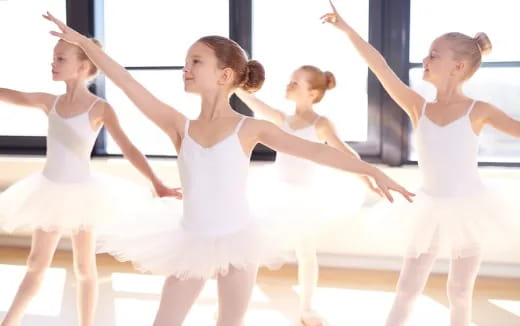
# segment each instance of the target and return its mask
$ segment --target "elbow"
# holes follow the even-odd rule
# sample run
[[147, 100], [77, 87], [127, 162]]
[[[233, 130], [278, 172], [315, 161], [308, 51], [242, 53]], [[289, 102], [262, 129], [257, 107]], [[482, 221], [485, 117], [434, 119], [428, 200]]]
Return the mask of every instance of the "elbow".
[[386, 74], [393, 73], [392, 69], [391, 69], [386, 60], [383, 56], [380, 56], [380, 60], [379, 60], [375, 63], [373, 67], [374, 72], [380, 72], [376, 74], [379, 75], [383, 76]]

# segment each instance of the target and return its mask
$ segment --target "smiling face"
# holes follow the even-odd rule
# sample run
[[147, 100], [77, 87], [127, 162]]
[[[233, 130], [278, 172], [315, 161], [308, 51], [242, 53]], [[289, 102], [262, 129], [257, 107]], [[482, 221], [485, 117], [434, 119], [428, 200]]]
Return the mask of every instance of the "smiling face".
[[195, 42], [190, 48], [187, 53], [185, 65], [183, 71], [184, 90], [189, 93], [200, 94], [206, 91], [215, 89], [218, 85], [222, 77], [223, 69], [220, 69], [218, 65], [218, 61], [213, 50], [202, 42]]
[[52, 66], [52, 77], [54, 81], [64, 81], [76, 79], [87, 79], [91, 68], [91, 63], [87, 60], [80, 60], [79, 47], [63, 41], [59, 41], [54, 49]]
[[210, 95], [216, 92], [229, 96], [229, 94], [239, 87], [247, 91], [252, 92], [256, 91], [262, 87], [265, 77], [265, 73], [262, 65], [257, 60], [248, 60], [246, 53], [238, 43], [225, 37], [214, 35], [210, 35], [201, 38], [191, 46], [187, 53], [183, 74], [184, 87], [186, 92], [194, 93], [203, 96], [206, 94]]
[[423, 66], [424, 68], [423, 79], [433, 84], [438, 87], [447, 83], [461, 84], [470, 78], [478, 69], [482, 60], [482, 56], [490, 52], [492, 47], [490, 40], [485, 33], [479, 33], [473, 38], [464, 34], [456, 32], [451, 32], [438, 37], [432, 44], [430, 48], [429, 55], [423, 59]]
[[451, 48], [451, 42], [445, 38], [441, 37], [433, 42], [430, 48], [429, 55], [423, 59], [423, 66], [424, 70], [423, 75], [423, 79], [437, 86], [445, 83], [449, 80], [454, 78], [461, 81], [463, 80], [462, 71], [464, 63], [463, 61], [455, 59], [454, 53]]

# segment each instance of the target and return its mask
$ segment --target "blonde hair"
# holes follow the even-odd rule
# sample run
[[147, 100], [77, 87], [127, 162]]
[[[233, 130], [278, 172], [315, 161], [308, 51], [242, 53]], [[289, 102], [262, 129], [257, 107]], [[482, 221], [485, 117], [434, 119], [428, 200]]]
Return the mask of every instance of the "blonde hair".
[[335, 77], [332, 72], [328, 71], [323, 71], [316, 67], [311, 65], [305, 65], [299, 68], [300, 69], [310, 74], [308, 81], [312, 90], [318, 90], [318, 96], [314, 99], [313, 103], [319, 103], [322, 99], [326, 91], [332, 89], [336, 86], [336, 81]]
[[[89, 61], [91, 67], [90, 68], [88, 72], [88, 78], [92, 78], [97, 74], [98, 70], [97, 66], [90, 60], [86, 54], [80, 47], [76, 46], [78, 50], [78, 55], [79, 59], [85, 61]], [[102, 49], [102, 45], [97, 39], [93, 38], [89, 38], [90, 41]]]
[[452, 45], [451, 50], [453, 51], [455, 59], [460, 60], [468, 60], [470, 64], [466, 79], [470, 78], [478, 69], [482, 61], [482, 56], [490, 53], [492, 49], [492, 44], [488, 36], [484, 33], [478, 33], [473, 37], [457, 32], [451, 32], [443, 35], [441, 37], [450, 41]]

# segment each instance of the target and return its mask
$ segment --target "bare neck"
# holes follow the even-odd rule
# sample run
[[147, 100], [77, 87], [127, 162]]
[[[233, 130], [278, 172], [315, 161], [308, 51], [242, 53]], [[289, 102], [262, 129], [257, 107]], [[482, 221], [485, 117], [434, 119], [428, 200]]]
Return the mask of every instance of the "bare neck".
[[441, 86], [437, 86], [436, 102], [444, 104], [449, 104], [461, 102], [467, 100], [467, 96], [465, 96], [462, 90], [462, 83], [454, 84], [449, 83]]
[[66, 86], [66, 92], [64, 96], [67, 102], [75, 102], [75, 101], [83, 99], [88, 96], [92, 96], [92, 95], [86, 86], [86, 82], [83, 80], [71, 80], [65, 82]]
[[198, 120], [214, 120], [225, 117], [230, 117], [238, 114], [234, 111], [229, 103], [229, 94], [217, 93], [212, 94], [207, 94], [201, 95], [202, 102], [201, 106], [201, 110]]
[[314, 110], [312, 104], [307, 103], [303, 104], [299, 104], [297, 103], [295, 107], [294, 115], [301, 118], [302, 119], [307, 121], [311, 121], [315, 119], [317, 115], [317, 114]]

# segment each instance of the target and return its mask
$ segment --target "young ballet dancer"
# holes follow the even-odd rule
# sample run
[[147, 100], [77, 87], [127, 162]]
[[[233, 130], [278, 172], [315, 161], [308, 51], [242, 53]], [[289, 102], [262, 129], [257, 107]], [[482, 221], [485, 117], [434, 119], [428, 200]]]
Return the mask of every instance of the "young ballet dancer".
[[[36, 173], [17, 182], [0, 194], [0, 227], [9, 232], [19, 229], [32, 229], [32, 242], [27, 264], [27, 271], [15, 297], [1, 324], [3, 326], [16, 326], [20, 324], [25, 309], [38, 290], [62, 235], [71, 234], [74, 267], [77, 283], [77, 303], [79, 326], [93, 326], [98, 291], [95, 252], [95, 231], [109, 226], [113, 216], [123, 214], [131, 202], [137, 203], [142, 199], [144, 204], [148, 191], [113, 177], [93, 174], [90, 167], [90, 155], [99, 130], [103, 124], [122, 150], [126, 158], [152, 183], [156, 193], [160, 196], [174, 196], [180, 198], [182, 194], [176, 189], [167, 188], [154, 173], [146, 159], [130, 141], [121, 128], [114, 111], [109, 104], [89, 92], [86, 86], [88, 81], [96, 74], [97, 68], [79, 47], [60, 39], [54, 49], [52, 68], [53, 81], [63, 81], [66, 85], [66, 93], [58, 96], [46, 93], [26, 93], [0, 87], [0, 102], [4, 102], [42, 110], [48, 117], [47, 152], [45, 165], [42, 172]], [[96, 40], [85, 39], [94, 46], [100, 47]]]
[[235, 112], [229, 104], [229, 96], [237, 88], [253, 91], [261, 87], [264, 79], [263, 67], [256, 61], [248, 61], [243, 49], [235, 42], [221, 36], [207, 36], [196, 41], [188, 50], [183, 76], [185, 91], [200, 95], [202, 102], [199, 118], [191, 121], [174, 108], [160, 101], [131, 76], [125, 69], [87, 39], [48, 13], [45, 17], [56, 24], [61, 31], [52, 34], [83, 49], [87, 55], [133, 102], [143, 113], [170, 137], [179, 154], [178, 163], [184, 198], [184, 210], [180, 225], [172, 229], [166, 229], [140, 237], [138, 241], [120, 238], [106, 241], [105, 248], [120, 258], [132, 261], [143, 270], [169, 275], [164, 284], [160, 305], [154, 325], [181, 325], [207, 279], [217, 277], [219, 305], [217, 325], [234, 326], [242, 325], [256, 277], [258, 265], [270, 262], [278, 253], [279, 242], [271, 237], [270, 230], [251, 214], [247, 203], [246, 184], [251, 152], [256, 143], [262, 143], [276, 150], [310, 159], [317, 163], [371, 177], [377, 186], [389, 200], [393, 200], [390, 191], [397, 191], [410, 201], [413, 195], [374, 167], [351, 155], [322, 144], [315, 143], [287, 134], [270, 122], [248, 118]]
[[[437, 90], [436, 99], [430, 103], [400, 80], [377, 51], [346, 23], [331, 3], [333, 11], [321, 17], [323, 22], [330, 23], [345, 34], [393, 99], [410, 117], [415, 133], [419, 167], [423, 179], [421, 190], [410, 210], [412, 223], [409, 242], [396, 290], [396, 296], [387, 320], [387, 326], [404, 325], [412, 309], [413, 304], [423, 289], [439, 251], [447, 250], [451, 255], [447, 289], [450, 306], [450, 326], [470, 326], [472, 295], [475, 281], [481, 262], [482, 251], [486, 249], [486, 234], [498, 225], [516, 225], [505, 217], [504, 209], [493, 198], [492, 192], [484, 186], [478, 172], [478, 136], [484, 126], [489, 125], [509, 135], [520, 138], [520, 121], [513, 119], [491, 104], [469, 98], [462, 92], [462, 86], [479, 68], [482, 56], [490, 52], [492, 45], [485, 33], [479, 33], [474, 37], [455, 32], [443, 34], [434, 40], [427, 56], [423, 61], [424, 70], [423, 79], [434, 85]], [[407, 212], [402, 210], [401, 215], [406, 216]]]
[[[323, 183], [324, 175], [319, 175], [318, 166], [312, 162], [283, 153], [278, 153], [276, 159], [276, 165], [279, 176], [283, 183], [287, 183], [289, 187], [282, 187], [284, 195], [281, 199], [288, 210], [283, 210], [284, 214], [295, 216], [292, 220], [293, 224], [289, 231], [296, 234], [296, 255], [298, 263], [298, 277], [301, 291], [300, 306], [301, 322], [305, 325], [323, 325], [323, 318], [313, 310], [312, 298], [317, 286], [319, 269], [316, 250], [316, 236], [325, 230], [328, 223], [327, 219], [337, 215], [346, 216], [360, 209], [363, 196], [356, 198], [352, 195], [353, 191], [359, 192], [359, 187], [352, 191], [337, 182], [327, 179], [330, 184]], [[325, 95], [327, 91], [335, 87], [336, 81], [334, 75], [328, 71], [322, 71], [315, 66], [305, 65], [294, 71], [286, 88], [286, 98], [295, 103], [295, 109], [293, 115], [287, 115], [282, 111], [270, 106], [250, 93], [239, 88], [235, 90], [235, 94], [255, 113], [282, 128], [285, 132], [310, 141], [325, 143], [353, 157], [359, 158], [358, 154], [339, 138], [331, 121], [325, 117], [318, 115], [314, 110], [314, 105], [320, 102]], [[327, 188], [333, 188], [337, 193], [350, 194], [350, 198], [340, 198], [328, 194]], [[362, 176], [363, 181], [374, 191], [381, 194], [368, 177]], [[328, 212], [325, 206], [332, 206], [337, 212]], [[350, 181], [340, 179], [341, 183]], [[335, 178], [341, 177], [337, 174]]]

